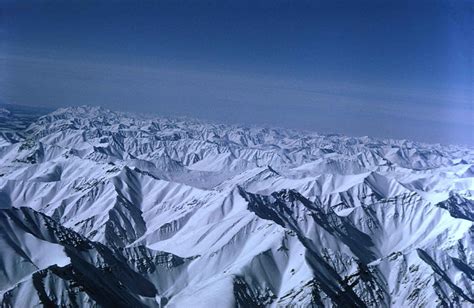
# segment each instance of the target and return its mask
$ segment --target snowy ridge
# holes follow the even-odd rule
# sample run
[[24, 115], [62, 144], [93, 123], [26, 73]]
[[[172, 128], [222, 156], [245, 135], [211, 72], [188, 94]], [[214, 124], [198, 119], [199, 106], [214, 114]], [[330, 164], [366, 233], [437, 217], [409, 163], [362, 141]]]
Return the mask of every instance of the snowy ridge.
[[0, 301], [6, 307], [55, 306], [154, 307], [261, 307], [283, 307], [342, 306], [375, 307], [439, 306], [468, 307], [474, 304], [473, 204], [474, 180], [474, 150], [468, 147], [432, 145], [400, 140], [383, 140], [308, 133], [282, 129], [254, 128], [213, 124], [187, 119], [169, 119], [115, 112], [98, 107], [85, 106], [60, 109], [38, 119], [27, 128], [0, 134]]

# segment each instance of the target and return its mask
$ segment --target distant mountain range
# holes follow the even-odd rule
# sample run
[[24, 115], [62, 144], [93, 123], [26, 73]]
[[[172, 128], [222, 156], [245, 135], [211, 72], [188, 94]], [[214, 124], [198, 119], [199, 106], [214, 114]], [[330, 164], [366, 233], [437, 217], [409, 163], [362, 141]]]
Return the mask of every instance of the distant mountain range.
[[401, 140], [384, 140], [302, 132], [283, 129], [253, 128], [206, 123], [198, 120], [161, 118], [116, 112], [97, 107], [77, 107], [60, 109], [45, 115], [27, 108], [20, 112], [4, 106], [0, 112], [0, 301], [4, 307], [211, 307], [472, 307], [474, 303], [474, 149], [469, 147], [433, 145]]
[[44, 115], [55, 110], [49, 108], [43, 107], [30, 106], [2, 103], [4, 102], [0, 101], [0, 131], [6, 131], [10, 130], [19, 131], [26, 129], [32, 122], [36, 121], [39, 117]]

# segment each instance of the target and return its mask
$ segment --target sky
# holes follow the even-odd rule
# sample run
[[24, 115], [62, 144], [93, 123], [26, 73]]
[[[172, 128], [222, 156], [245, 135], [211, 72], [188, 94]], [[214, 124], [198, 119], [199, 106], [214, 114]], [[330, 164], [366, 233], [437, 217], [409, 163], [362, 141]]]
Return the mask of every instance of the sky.
[[474, 49], [473, 1], [403, 1], [279, 1], [115, 1], [1, 0], [0, 5], [0, 102], [53, 107], [84, 105], [98, 105], [116, 110], [143, 112], [166, 116], [188, 116], [225, 123], [238, 123], [248, 125], [286, 127], [355, 136], [406, 139], [435, 143], [474, 145], [473, 61]]

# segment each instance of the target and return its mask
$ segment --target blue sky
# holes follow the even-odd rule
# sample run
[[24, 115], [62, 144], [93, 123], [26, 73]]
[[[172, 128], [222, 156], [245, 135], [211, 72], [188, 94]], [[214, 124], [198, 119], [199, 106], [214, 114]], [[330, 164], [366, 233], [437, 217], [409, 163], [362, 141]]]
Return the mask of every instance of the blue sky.
[[0, 29], [0, 100], [8, 102], [56, 107], [70, 105], [93, 104], [121, 110], [149, 112], [165, 115], [185, 115], [225, 122], [289, 127], [347, 134], [411, 139], [430, 142], [474, 144], [473, 133], [473, 16], [472, 2], [463, 1], [69, 1], [2, 1]]

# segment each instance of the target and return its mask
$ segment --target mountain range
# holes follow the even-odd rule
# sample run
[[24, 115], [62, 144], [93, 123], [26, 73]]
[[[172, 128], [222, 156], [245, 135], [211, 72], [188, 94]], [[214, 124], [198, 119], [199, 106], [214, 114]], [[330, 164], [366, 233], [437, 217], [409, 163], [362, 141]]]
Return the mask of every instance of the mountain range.
[[20, 119], [7, 109], [0, 108], [0, 185], [0, 301], [3, 307], [314, 307], [472, 307], [474, 303], [474, 149], [466, 146], [429, 144], [404, 140], [384, 140], [367, 137], [351, 137], [281, 129], [218, 124], [187, 118], [168, 118], [111, 111], [100, 107], [83, 106], [58, 109], [45, 115]]

